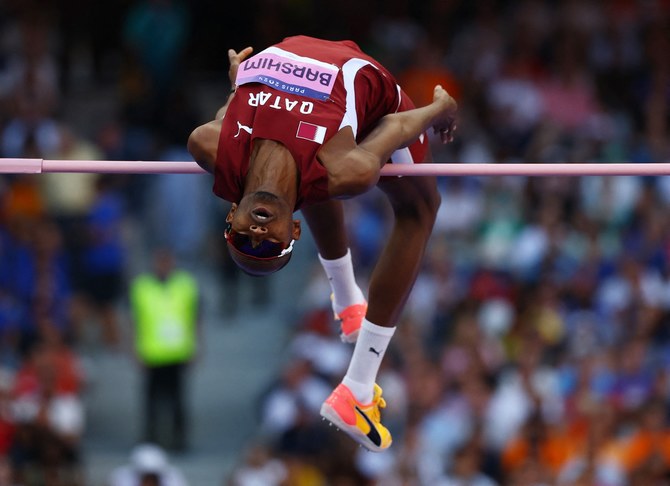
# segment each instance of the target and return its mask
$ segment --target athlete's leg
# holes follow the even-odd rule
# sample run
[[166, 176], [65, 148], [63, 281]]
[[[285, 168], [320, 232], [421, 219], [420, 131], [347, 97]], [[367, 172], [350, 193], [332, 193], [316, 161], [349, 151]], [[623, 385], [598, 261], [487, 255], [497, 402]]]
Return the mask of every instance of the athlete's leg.
[[365, 320], [363, 321], [351, 361], [343, 382], [359, 400], [365, 403], [372, 398], [374, 385], [381, 362], [395, 329], [395, 325], [416, 279], [427, 243], [430, 236], [440, 200], [435, 178], [431, 177], [386, 178], [378, 185], [387, 195], [392, 206], [395, 218], [393, 229], [371, 277], [369, 292], [369, 305]]
[[304, 208], [302, 211], [319, 251], [319, 259], [327, 275], [333, 294], [333, 308], [336, 318], [341, 320], [341, 338], [347, 342], [355, 342], [363, 318], [367, 309], [367, 305], [362, 291], [356, 282], [345, 227], [342, 203], [334, 200]]
[[366, 319], [378, 325], [386, 327], [394, 326], [399, 318], [419, 271], [427, 243], [430, 237], [440, 201], [439, 193], [437, 189], [436, 178], [432, 177], [383, 178], [378, 185], [386, 194], [392, 206], [395, 219], [392, 231], [384, 249], [375, 267], [371, 278], [369, 292], [369, 307]]
[[320, 255], [325, 259], [330, 260], [334, 260], [344, 256], [348, 250], [348, 243], [344, 220], [344, 215], [341, 201], [332, 200], [326, 202], [313, 205], [303, 208], [301, 210], [315, 241]]
[[385, 406], [380, 387], [375, 384], [378, 371], [395, 329], [394, 325], [399, 317], [417, 276], [426, 246], [431, 233], [440, 200], [435, 178], [404, 177], [384, 180], [378, 185], [387, 195], [392, 206], [395, 218], [393, 230], [375, 268], [370, 285], [369, 298], [370, 306], [361, 328], [347, 372], [342, 382], [333, 392], [321, 407], [321, 415], [336, 425], [368, 449], [375, 451], [385, 450], [393, 442], [390, 433], [382, 424], [379, 410]]

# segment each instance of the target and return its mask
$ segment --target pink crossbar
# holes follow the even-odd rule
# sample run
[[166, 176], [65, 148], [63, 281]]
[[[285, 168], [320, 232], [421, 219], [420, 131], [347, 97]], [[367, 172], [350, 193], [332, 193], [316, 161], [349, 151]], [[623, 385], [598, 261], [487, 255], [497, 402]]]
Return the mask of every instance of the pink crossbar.
[[[661, 175], [670, 175], [670, 163], [556, 163], [552, 164], [536, 163], [515, 163], [493, 164], [475, 163], [469, 164], [447, 163], [432, 163], [428, 164], [388, 164], [382, 168], [382, 176], [503, 176], [510, 175], [533, 176], [578, 176], [601, 175], [638, 175], [642, 176]], [[0, 158], [0, 173], [13, 174], [24, 173], [28, 174], [49, 173], [108, 173], [131, 174], [200, 174], [206, 172], [193, 161], [128, 161], [74, 160], [20, 159]]]

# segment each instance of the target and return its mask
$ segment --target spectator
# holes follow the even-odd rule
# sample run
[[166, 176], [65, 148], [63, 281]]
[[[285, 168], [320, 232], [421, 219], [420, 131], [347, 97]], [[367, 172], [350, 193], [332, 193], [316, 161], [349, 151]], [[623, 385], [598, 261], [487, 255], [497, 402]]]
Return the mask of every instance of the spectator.
[[94, 315], [101, 323], [103, 342], [109, 346], [119, 345], [119, 332], [118, 315], [116, 307], [123, 292], [126, 248], [122, 238], [122, 226], [125, 215], [124, 201], [115, 185], [117, 180], [112, 176], [102, 176], [98, 178], [96, 185], [96, 196], [87, 216], [85, 226], [86, 244], [82, 254], [84, 269], [80, 291]]
[[285, 484], [288, 474], [285, 464], [279, 459], [273, 457], [270, 451], [265, 447], [261, 445], [253, 445], [244, 454], [242, 463], [236, 466], [226, 483], [227, 486], [252, 486], [256, 485], [279, 486]]
[[24, 360], [22, 366], [18, 369], [14, 378], [14, 393], [20, 397], [38, 393], [46, 375], [51, 380], [55, 391], [60, 394], [71, 395], [77, 395], [83, 390], [84, 376], [79, 358], [64, 341], [60, 331], [47, 320], [40, 324], [40, 337], [33, 345], [31, 351]]
[[15, 408], [16, 434], [10, 453], [19, 484], [34, 477], [41, 482], [56, 480], [75, 486], [83, 484], [81, 465], [81, 440], [84, 429], [84, 410], [80, 398], [68, 388], [66, 378], [55, 354], [46, 347], [37, 345], [31, 357], [35, 367], [35, 380], [30, 388], [17, 384]]
[[131, 452], [129, 464], [115, 468], [109, 476], [108, 486], [188, 486], [188, 482], [178, 468], [170, 463], [167, 455], [163, 449], [156, 445], [147, 443], [135, 446]]
[[187, 447], [188, 421], [186, 406], [186, 374], [188, 366], [196, 357], [198, 350], [199, 324], [201, 311], [198, 285], [193, 276], [186, 271], [177, 269], [173, 255], [168, 250], [158, 250], [154, 255], [152, 272], [139, 275], [133, 280], [130, 291], [130, 300], [135, 332], [135, 349], [139, 363], [143, 366], [145, 375], [144, 410], [145, 440], [152, 442], [166, 442], [164, 431], [159, 429], [163, 412], [168, 411], [171, 430], [168, 444], [173, 450], [184, 451]]
[[189, 28], [189, 7], [178, 0], [143, 0], [131, 6], [124, 21], [123, 36], [127, 58], [126, 76], [122, 84], [125, 101], [125, 119], [132, 125], [148, 129], [152, 124], [161, 122], [166, 115], [165, 106], [170, 96], [180, 81], [179, 63], [185, 50]]
[[69, 332], [69, 300], [71, 295], [67, 259], [61, 244], [61, 234], [59, 228], [50, 220], [32, 220], [17, 216], [12, 218], [11, 229], [5, 242], [5, 254], [0, 256], [4, 261], [0, 279], [4, 280], [4, 286], [9, 292], [6, 308], [13, 325], [8, 331], [18, 346], [17, 351], [23, 352], [39, 335], [39, 323], [48, 322], [56, 326], [63, 332]]
[[[11, 371], [4, 369], [0, 369], [0, 456], [4, 457], [8, 457], [10, 451], [15, 438], [16, 427], [14, 422], [13, 405], [13, 375]], [[0, 485], [3, 483], [0, 478]], [[8, 462], [7, 466], [12, 466]]]
[[[44, 197], [44, 202], [49, 214], [55, 217], [59, 223], [68, 228], [75, 230], [74, 223], [80, 223], [92, 204], [95, 196], [95, 174], [78, 173], [68, 174], [47, 173], [41, 175], [39, 181], [41, 193]], [[70, 160], [97, 160], [102, 158], [101, 151], [94, 145], [78, 136], [71, 127], [61, 126], [59, 130], [60, 136], [60, 145], [55, 158]]]
[[49, 157], [57, 152], [59, 144], [59, 132], [55, 121], [55, 117], [60, 99], [57, 69], [53, 53], [49, 52], [49, 25], [46, 17], [40, 17], [36, 12], [26, 16], [20, 23], [21, 45], [20, 53], [12, 58], [0, 84], [0, 99], [9, 105], [10, 120], [2, 134], [1, 153], [6, 157]]
[[28, 220], [33, 220], [38, 219], [44, 216], [46, 211], [44, 200], [35, 177], [28, 175], [19, 175], [12, 179], [2, 199], [3, 206], [2, 211], [8, 219], [9, 229], [11, 230], [12, 223], [16, 222], [20, 224], [17, 220], [21, 218]]
[[582, 429], [580, 439], [575, 449], [575, 453], [558, 474], [557, 481], [560, 485], [585, 484], [601, 484], [607, 486], [617, 486], [625, 484], [625, 476], [620, 459], [619, 447], [617, 433], [618, 415], [615, 409], [609, 405], [600, 408], [591, 410], [582, 423], [575, 422], [576, 429]]
[[624, 470], [628, 472], [631, 477], [661, 478], [667, 477], [670, 470], [670, 430], [668, 429], [665, 406], [664, 402], [657, 400], [648, 402], [640, 408], [635, 424], [635, 429], [631, 436], [622, 439], [620, 463]]
[[476, 445], [468, 443], [464, 445], [455, 452], [452, 465], [451, 470], [445, 477], [437, 481], [437, 484], [441, 486], [495, 486], [497, 483], [480, 471], [480, 463], [482, 456], [481, 452]]
[[272, 385], [268, 392], [264, 394], [261, 403], [261, 415], [260, 419], [261, 429], [267, 436], [276, 438], [298, 424], [305, 414], [313, 414], [317, 413], [322, 402], [329, 395], [329, 383], [315, 374], [309, 361], [302, 359], [295, 359], [288, 364], [276, 383]]

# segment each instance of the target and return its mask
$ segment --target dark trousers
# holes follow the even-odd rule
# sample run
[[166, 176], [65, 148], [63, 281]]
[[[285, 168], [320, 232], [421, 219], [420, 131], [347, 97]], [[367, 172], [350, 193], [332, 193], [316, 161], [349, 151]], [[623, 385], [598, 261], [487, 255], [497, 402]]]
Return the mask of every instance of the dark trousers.
[[[145, 398], [145, 440], [176, 450], [186, 448], [186, 415], [184, 391], [184, 376], [186, 368], [186, 364], [181, 363], [162, 366], [146, 367]], [[162, 425], [167, 423], [168, 427]]]

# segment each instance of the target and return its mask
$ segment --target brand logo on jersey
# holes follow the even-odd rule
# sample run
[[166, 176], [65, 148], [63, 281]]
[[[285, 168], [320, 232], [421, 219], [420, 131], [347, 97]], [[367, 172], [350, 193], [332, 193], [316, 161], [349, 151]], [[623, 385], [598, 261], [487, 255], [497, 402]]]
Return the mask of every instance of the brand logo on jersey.
[[237, 120], [238, 129], [237, 134], [233, 137], [236, 138], [240, 135], [241, 131], [244, 131], [248, 133], [248, 134], [252, 134], [252, 128], [248, 126], [242, 124], [238, 121]]
[[267, 92], [263, 91], [257, 93], [250, 93], [249, 96], [248, 105], [253, 107], [264, 106], [278, 110], [285, 110], [290, 112], [296, 109], [302, 114], [306, 115], [311, 114], [314, 108], [314, 103], [307, 101], [300, 101], [292, 100], [282, 96]]
[[316, 142], [322, 144], [324, 141], [327, 129], [325, 127], [301, 121], [300, 122], [296, 134], [296, 138], [304, 139]]

